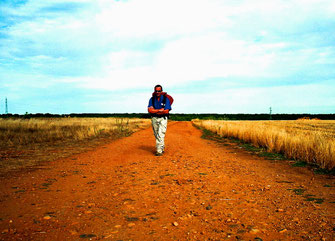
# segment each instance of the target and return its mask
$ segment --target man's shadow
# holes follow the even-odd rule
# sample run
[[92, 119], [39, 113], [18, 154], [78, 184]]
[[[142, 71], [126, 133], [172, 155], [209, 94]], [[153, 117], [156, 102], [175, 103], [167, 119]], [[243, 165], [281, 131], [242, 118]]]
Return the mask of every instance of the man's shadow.
[[155, 153], [155, 148], [152, 146], [141, 145], [139, 148], [139, 149], [144, 150], [150, 153]]

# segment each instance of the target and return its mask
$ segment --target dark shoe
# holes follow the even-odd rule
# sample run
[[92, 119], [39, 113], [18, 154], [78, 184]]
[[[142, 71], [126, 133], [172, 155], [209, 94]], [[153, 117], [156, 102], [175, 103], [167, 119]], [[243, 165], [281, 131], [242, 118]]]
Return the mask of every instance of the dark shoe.
[[161, 152], [156, 152], [156, 154], [154, 155], [158, 156], [162, 156], [164, 154]]

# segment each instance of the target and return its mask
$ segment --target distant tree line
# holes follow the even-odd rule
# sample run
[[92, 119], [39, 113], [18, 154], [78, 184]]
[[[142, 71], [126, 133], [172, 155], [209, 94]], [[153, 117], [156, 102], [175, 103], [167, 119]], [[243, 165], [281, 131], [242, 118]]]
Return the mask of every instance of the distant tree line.
[[[81, 113], [61, 114], [39, 113], [33, 114], [27, 113], [23, 115], [15, 114], [4, 114], [0, 115], [0, 118], [52, 118], [75, 117], [79, 118], [82, 117], [89, 117], [104, 118], [108, 117], [131, 118], [150, 118], [150, 115], [146, 113]], [[221, 120], [270, 120], [270, 114], [216, 114], [171, 114], [170, 117], [171, 120], [182, 121], [189, 121], [193, 119]], [[271, 117], [272, 120], [294, 120], [302, 118], [312, 119], [331, 120], [335, 120], [335, 114], [272, 114]]]

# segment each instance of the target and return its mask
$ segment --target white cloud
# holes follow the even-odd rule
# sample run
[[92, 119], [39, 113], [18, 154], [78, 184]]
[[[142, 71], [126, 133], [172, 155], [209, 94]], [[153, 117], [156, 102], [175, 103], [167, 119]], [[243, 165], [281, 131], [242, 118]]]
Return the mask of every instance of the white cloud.
[[173, 109], [175, 113], [192, 113], [192, 109], [194, 113], [268, 113], [270, 107], [272, 107], [273, 113], [319, 113], [324, 109], [328, 112], [335, 112], [335, 99], [332, 97], [335, 92], [335, 87], [331, 84], [333, 80], [317, 84], [311, 84], [296, 86], [262, 87], [234, 89], [220, 89], [220, 90], [210, 94], [206, 93], [195, 94], [191, 93], [179, 94], [174, 95], [175, 100]]
[[92, 89], [117, 90], [122, 89], [124, 90], [132, 88], [147, 87], [152, 86], [155, 82], [155, 77], [153, 73], [150, 68], [146, 67], [134, 67], [136, 68], [114, 70], [110, 71], [107, 76], [99, 77], [86, 77], [77, 79], [79, 86], [82, 87]]
[[[106, 90], [114, 91], [141, 88], [150, 88], [158, 82], [169, 88], [190, 84], [196, 81], [203, 83], [212, 79], [222, 79], [236, 81], [236, 86], [250, 86], [246, 89], [224, 91], [231, 101], [221, 102], [220, 111], [233, 102], [241, 105], [234, 105], [237, 109], [241, 107], [257, 109], [265, 108], [258, 104], [259, 96], [266, 96], [267, 101], [278, 95], [275, 89], [268, 89], [272, 94], [268, 95], [261, 89], [256, 89], [255, 82], [267, 81], [274, 85], [282, 85], [281, 82], [301, 84], [305, 81], [313, 82], [334, 78], [335, 50], [333, 43], [334, 30], [330, 27], [334, 21], [335, 4], [331, 1], [301, 0], [248, 1], [222, 0], [203, 1], [199, 0], [168, 1], [158, 0], [137, 0], [121, 1], [99, 0], [95, 1], [83, 0], [53, 0], [49, 1], [31, 0], [21, 7], [4, 9], [9, 16], [16, 20], [8, 25], [4, 32], [6, 37], [1, 39], [0, 52], [0, 81], [10, 76], [13, 80], [12, 87], [16, 86], [24, 88], [30, 83], [33, 87], [40, 83], [48, 88], [48, 83], [60, 82], [71, 83], [79, 89]], [[73, 11], [50, 11], [50, 7], [71, 3], [80, 3]], [[204, 93], [200, 99], [208, 103], [214, 100], [212, 93]], [[298, 96], [293, 86], [286, 89], [277, 89]], [[196, 106], [201, 106], [198, 96], [190, 97]], [[176, 110], [184, 111], [184, 109], [176, 106]], [[287, 97], [292, 104], [294, 98]], [[216, 96], [221, 101], [220, 97], [223, 92]], [[206, 107], [202, 107], [201, 111], [206, 111]], [[193, 107], [185, 106], [187, 110]], [[208, 112], [218, 112], [214, 109]]]
[[208, 78], [220, 76], [222, 77], [241, 76], [259, 76], [263, 75], [264, 71], [270, 63], [272, 56], [266, 53], [263, 49], [256, 45], [248, 43], [244, 41], [232, 39], [222, 34], [214, 34], [190, 38], [184, 38], [168, 44], [162, 51], [158, 57], [157, 62], [157, 66], [163, 73], [171, 78], [181, 81], [203, 80]]
[[145, 93], [133, 93], [131, 94], [125, 94], [121, 95], [119, 94], [107, 96], [102, 102], [101, 100], [95, 101], [89, 101], [84, 104], [85, 108], [90, 112], [99, 113], [146, 113], [149, 100], [151, 94]]
[[100, 1], [101, 10], [96, 17], [97, 26], [108, 35], [119, 37], [148, 38], [168, 38], [183, 35], [187, 35], [218, 28], [223, 25], [231, 25], [231, 21], [226, 17], [224, 8], [220, 8], [217, 1], [184, 0], [184, 1], [173, 0], [169, 1], [155, 0], [149, 0], [117, 2], [107, 1]]

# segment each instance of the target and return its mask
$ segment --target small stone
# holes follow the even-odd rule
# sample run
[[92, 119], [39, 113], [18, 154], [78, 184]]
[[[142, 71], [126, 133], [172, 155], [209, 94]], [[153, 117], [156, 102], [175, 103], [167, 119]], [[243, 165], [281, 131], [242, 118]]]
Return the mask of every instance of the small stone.
[[43, 217], [44, 220], [48, 220], [51, 219], [51, 216], [47, 215]]
[[206, 210], [211, 210], [212, 208], [211, 204], [210, 206], [209, 204], [206, 208]]
[[173, 222], [173, 226], [178, 226], [179, 224], [177, 222]]
[[260, 232], [260, 231], [261, 230], [252, 228], [250, 231], [251, 234], [256, 234]]
[[276, 212], [284, 212], [284, 209], [277, 209]]
[[113, 227], [117, 228], [121, 228], [121, 225], [116, 225]]
[[84, 214], [89, 214], [93, 212], [89, 210], [84, 212], [86, 213]]
[[135, 226], [135, 223], [130, 223], [129, 222], [128, 227], [131, 227]]
[[287, 229], [286, 228], [281, 230], [280, 229], [279, 233], [283, 233], [287, 232]]
[[93, 238], [97, 236], [94, 234], [82, 234], [78, 237], [83, 238], [87, 239], [85, 238], [87, 238], [91, 240], [91, 238]]
[[114, 235], [111, 234], [106, 236], [105, 235], [104, 239], [107, 239], [112, 237]]
[[70, 230], [71, 235], [77, 235], [78, 233], [78, 232], [74, 230]]

